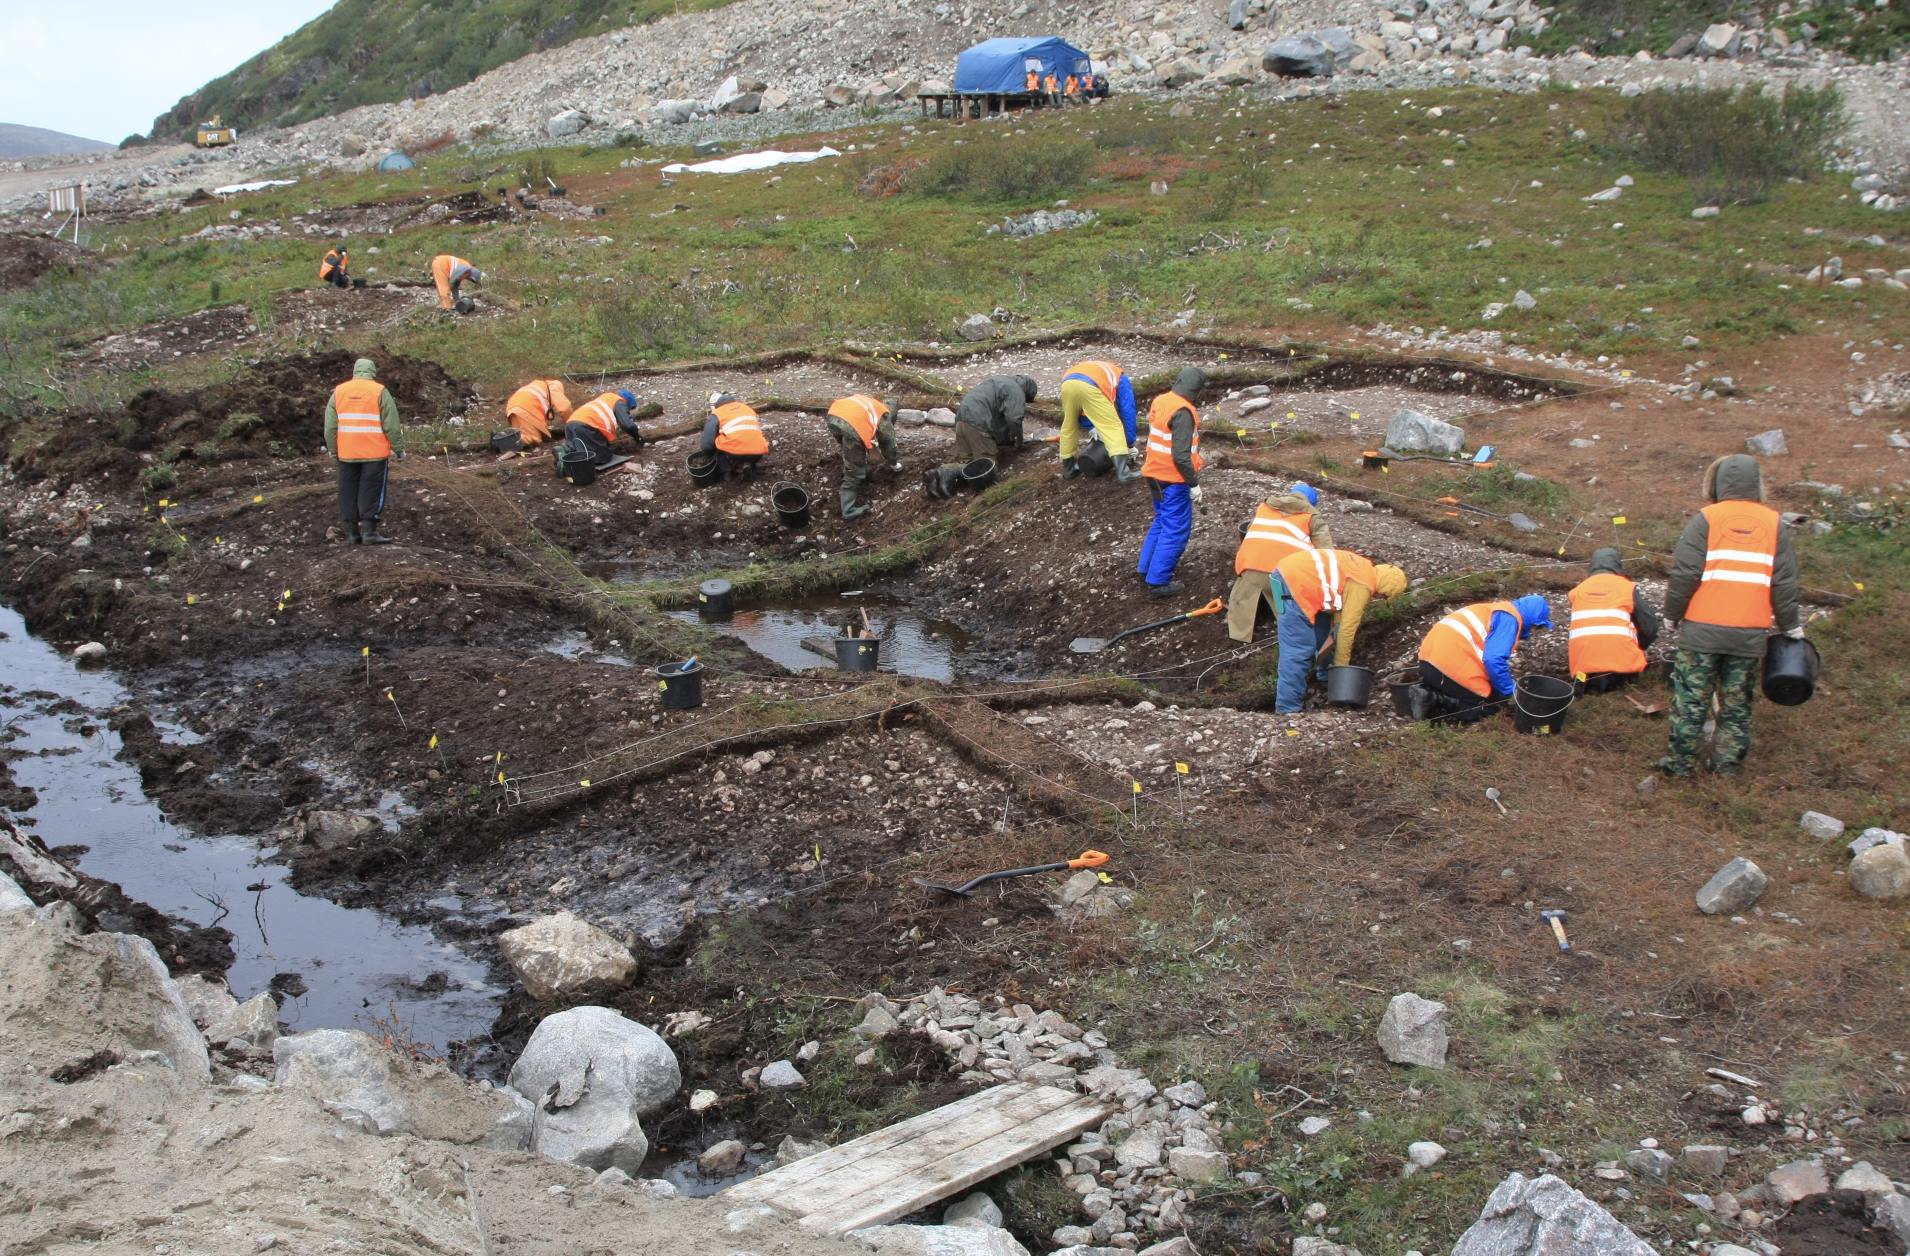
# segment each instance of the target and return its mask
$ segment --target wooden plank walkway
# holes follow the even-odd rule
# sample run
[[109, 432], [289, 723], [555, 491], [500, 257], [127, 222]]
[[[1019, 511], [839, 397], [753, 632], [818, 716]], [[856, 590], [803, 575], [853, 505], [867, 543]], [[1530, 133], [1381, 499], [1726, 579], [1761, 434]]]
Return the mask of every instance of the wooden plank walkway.
[[1114, 1109], [1085, 1095], [1026, 1083], [1004, 1083], [729, 1188], [722, 1198], [769, 1205], [816, 1233], [837, 1236], [860, 1227], [885, 1224], [952, 1195], [1069, 1140], [1106, 1119]]

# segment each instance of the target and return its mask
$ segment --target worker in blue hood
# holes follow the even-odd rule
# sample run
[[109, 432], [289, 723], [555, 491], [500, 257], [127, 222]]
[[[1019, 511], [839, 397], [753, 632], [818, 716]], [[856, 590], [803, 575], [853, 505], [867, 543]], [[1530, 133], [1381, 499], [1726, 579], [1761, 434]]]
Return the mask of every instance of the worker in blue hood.
[[1509, 701], [1516, 687], [1509, 663], [1519, 644], [1537, 629], [1552, 627], [1549, 604], [1542, 595], [1526, 595], [1510, 601], [1483, 602], [1461, 607], [1437, 622], [1422, 642], [1417, 662], [1425, 697], [1415, 696], [1414, 719], [1424, 719], [1439, 715], [1469, 723], [1487, 717]]

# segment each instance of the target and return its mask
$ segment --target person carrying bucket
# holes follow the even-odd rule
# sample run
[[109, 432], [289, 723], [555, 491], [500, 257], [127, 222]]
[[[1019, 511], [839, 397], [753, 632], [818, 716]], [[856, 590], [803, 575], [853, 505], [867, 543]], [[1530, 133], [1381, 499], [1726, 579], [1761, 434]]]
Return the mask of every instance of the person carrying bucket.
[[954, 427], [954, 461], [924, 470], [924, 487], [931, 497], [946, 500], [961, 483], [964, 466], [977, 459], [1001, 460], [1007, 453], [1019, 449], [1023, 442], [1026, 406], [1036, 398], [1039, 383], [1030, 376], [998, 375], [982, 381], [965, 394], [957, 409]]
[[867, 483], [870, 450], [878, 447], [891, 472], [898, 473], [904, 470], [896, 447], [893, 421], [894, 401], [856, 394], [838, 400], [828, 409], [825, 424], [840, 442], [843, 465], [843, 475], [839, 492], [841, 516], [845, 522], [866, 515], [873, 507], [860, 499], [862, 487]]
[[1389, 599], [1401, 595], [1409, 585], [1404, 570], [1389, 564], [1377, 564], [1350, 550], [1328, 548], [1295, 549], [1278, 563], [1270, 578], [1270, 595], [1276, 609], [1279, 649], [1276, 714], [1295, 714], [1303, 710], [1306, 689], [1317, 660], [1338, 631], [1333, 666], [1349, 666], [1359, 625], [1372, 598]]
[[724, 483], [732, 480], [740, 472], [753, 473], [762, 456], [770, 450], [757, 412], [732, 394], [712, 393], [709, 398], [710, 412], [702, 432], [699, 449], [714, 453], [719, 477]]
[[1303, 482], [1296, 482], [1288, 492], [1271, 494], [1257, 509], [1234, 560], [1237, 578], [1228, 600], [1228, 631], [1232, 640], [1251, 642], [1260, 604], [1264, 601], [1278, 619], [1279, 609], [1271, 596], [1271, 575], [1281, 560], [1300, 550], [1335, 548], [1328, 522], [1317, 514], [1318, 490]]
[[1623, 575], [1622, 558], [1619, 549], [1608, 547], [1593, 551], [1588, 576], [1568, 593], [1571, 610], [1568, 646], [1569, 668], [1581, 692], [1609, 692], [1635, 679], [1648, 665], [1646, 651], [1659, 635], [1659, 617], [1648, 603], [1638, 596], [1634, 583]]
[[1696, 770], [1699, 748], [1714, 692], [1719, 702], [1709, 765], [1719, 777], [1737, 774], [1750, 747], [1753, 701], [1772, 623], [1788, 638], [1804, 639], [1798, 569], [1789, 530], [1766, 504], [1760, 464], [1750, 455], [1720, 457], [1707, 468], [1701, 485], [1708, 504], [1690, 519], [1676, 546], [1664, 609], [1667, 623], [1683, 622], [1673, 671], [1668, 754], [1655, 765], [1671, 777], [1688, 777]]
[[637, 405], [636, 395], [629, 390], [602, 393], [576, 409], [564, 426], [569, 449], [580, 455], [588, 454], [599, 470], [607, 469], [624, 460], [611, 454], [611, 444], [622, 435], [628, 435], [641, 443], [641, 435], [632, 414]]
[[1511, 698], [1516, 686], [1509, 665], [1519, 643], [1536, 630], [1552, 627], [1549, 603], [1542, 595], [1527, 595], [1513, 600], [1476, 603], [1460, 608], [1436, 623], [1421, 643], [1418, 659], [1420, 683], [1431, 697], [1424, 719], [1439, 715], [1467, 723], [1476, 722], [1501, 709]]

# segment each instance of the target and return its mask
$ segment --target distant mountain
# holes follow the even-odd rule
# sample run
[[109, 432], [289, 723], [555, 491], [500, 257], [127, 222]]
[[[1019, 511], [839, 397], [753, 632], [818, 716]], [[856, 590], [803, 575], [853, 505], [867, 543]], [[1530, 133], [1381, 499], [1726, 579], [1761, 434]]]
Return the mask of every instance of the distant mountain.
[[0, 159], [17, 159], [42, 156], [78, 154], [115, 151], [116, 145], [42, 128], [13, 124], [0, 123]]
[[225, 76], [215, 79], [154, 120], [153, 138], [179, 138], [214, 114], [233, 126], [290, 125], [364, 105], [432, 95], [464, 85], [486, 71], [531, 53], [672, 13], [715, 7], [723, 0], [347, 0], [339, 0], [330, 10]]

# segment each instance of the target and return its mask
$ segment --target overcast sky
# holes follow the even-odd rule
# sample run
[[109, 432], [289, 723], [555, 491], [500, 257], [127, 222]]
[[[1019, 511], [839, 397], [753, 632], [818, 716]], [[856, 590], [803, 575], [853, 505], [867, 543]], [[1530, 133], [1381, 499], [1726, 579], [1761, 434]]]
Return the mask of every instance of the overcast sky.
[[149, 130], [153, 118], [211, 79], [228, 72], [331, 7], [332, 0], [214, 0], [210, 3], [184, 3], [179, 0], [9, 0], [0, 16], [0, 46], [7, 50], [5, 73], [0, 73], [0, 122], [41, 127], [111, 143]]

